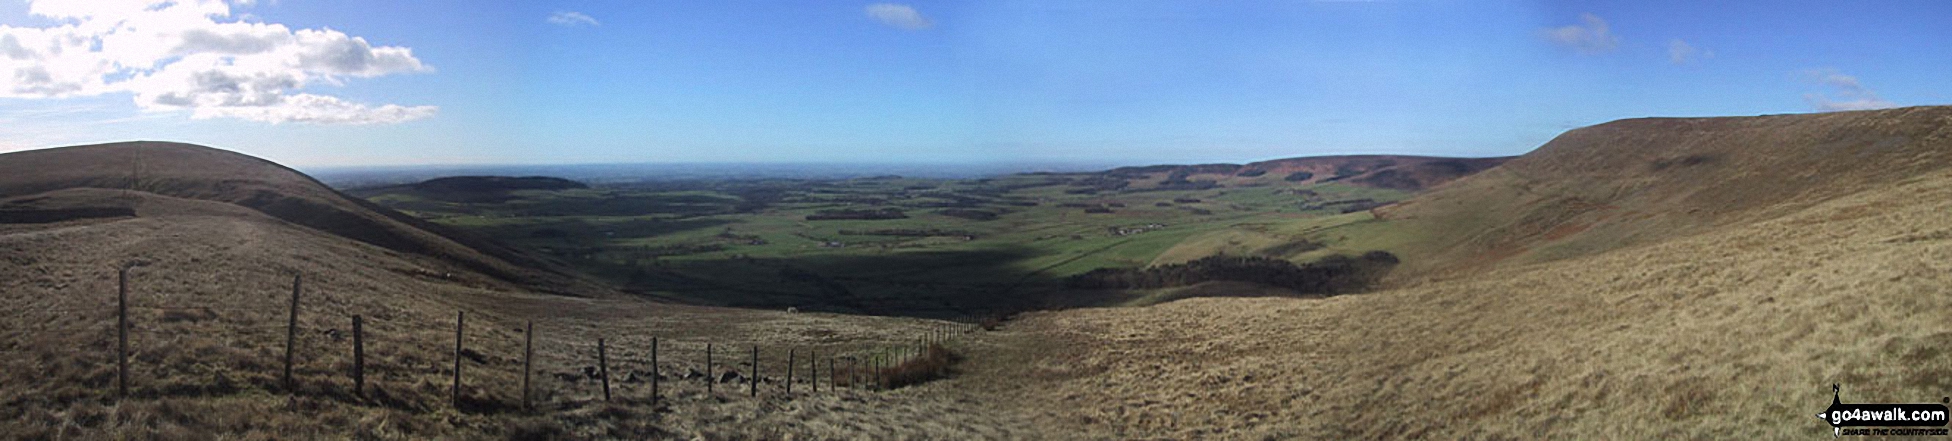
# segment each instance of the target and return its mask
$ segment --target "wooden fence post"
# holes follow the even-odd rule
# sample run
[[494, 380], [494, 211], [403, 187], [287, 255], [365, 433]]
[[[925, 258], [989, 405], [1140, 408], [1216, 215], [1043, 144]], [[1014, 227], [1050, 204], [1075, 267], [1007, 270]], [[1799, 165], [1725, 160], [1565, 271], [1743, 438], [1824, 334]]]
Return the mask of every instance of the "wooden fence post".
[[713, 369], [713, 359], [712, 361], [713, 345], [707, 342], [706, 353], [706, 376], [708, 391], [708, 395], [714, 393], [715, 384], [717, 381], [717, 376]]
[[292, 372], [297, 318], [302, 279], [302, 275], [294, 275], [293, 286], [288, 319], [286, 350], [285, 349], [282, 382], [283, 386], [287, 393], [294, 393], [293, 378]]
[[128, 266], [124, 265], [118, 272], [118, 300], [117, 313], [118, 317], [117, 376], [117, 398], [127, 398], [128, 394], [128, 331], [129, 325], [127, 311], [127, 280]]
[[605, 352], [605, 341], [602, 337], [598, 339], [599, 373], [603, 389], [604, 401], [611, 401], [610, 384], [607, 368], [607, 360]]
[[461, 402], [461, 378], [464, 328], [465, 316], [465, 311], [457, 311], [456, 334], [456, 342], [454, 354], [454, 362], [451, 392], [451, 404], [454, 408], [459, 409]]
[[818, 393], [817, 357], [817, 349], [810, 349], [808, 358], [809, 362], [809, 371], [807, 377], [810, 383], [812, 393]]
[[786, 369], [785, 394], [790, 398], [792, 393], [791, 388], [793, 381], [796, 362], [795, 359], [795, 349], [789, 347], [789, 357], [785, 365]]
[[839, 386], [837, 381], [838, 375], [835, 369], [836, 363], [833, 357], [829, 356], [830, 392], [838, 392]]
[[533, 411], [531, 378], [532, 373], [533, 339], [534, 333], [533, 320], [526, 321], [522, 392], [524, 410]]
[[363, 398], [365, 397], [363, 390], [365, 382], [364, 377], [363, 334], [363, 317], [355, 314], [352, 318], [352, 332], [354, 343], [353, 374], [355, 385], [355, 396]]
[[753, 345], [751, 355], [751, 378], [749, 388], [749, 392], [750, 396], [756, 398], [757, 394], [757, 386], [759, 379], [758, 346]]
[[651, 341], [651, 352], [650, 356], [651, 364], [651, 373], [652, 391], [651, 396], [652, 404], [655, 405], [659, 399], [659, 376], [658, 349], [659, 343], [658, 338], [654, 337]]

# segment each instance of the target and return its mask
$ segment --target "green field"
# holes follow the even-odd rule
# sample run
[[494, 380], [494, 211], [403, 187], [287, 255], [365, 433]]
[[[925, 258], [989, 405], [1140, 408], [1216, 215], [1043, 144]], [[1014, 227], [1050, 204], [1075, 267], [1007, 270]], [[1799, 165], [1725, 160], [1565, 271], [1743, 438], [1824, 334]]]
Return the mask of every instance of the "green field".
[[1023, 174], [984, 179], [956, 180], [885, 177], [838, 180], [735, 180], [656, 182], [561, 190], [514, 190], [480, 198], [420, 192], [409, 186], [348, 190], [377, 203], [551, 257], [644, 295], [696, 303], [862, 313], [955, 317], [1024, 309], [1120, 303], [1139, 295], [1065, 291], [1063, 278], [1099, 268], [1133, 268], [1218, 254], [1249, 254], [1291, 259], [1323, 255], [1291, 244], [1314, 239], [1290, 227], [1367, 214], [1366, 206], [1404, 199], [1408, 192], [1331, 183], [1175, 190], [1095, 190], [1095, 174]]

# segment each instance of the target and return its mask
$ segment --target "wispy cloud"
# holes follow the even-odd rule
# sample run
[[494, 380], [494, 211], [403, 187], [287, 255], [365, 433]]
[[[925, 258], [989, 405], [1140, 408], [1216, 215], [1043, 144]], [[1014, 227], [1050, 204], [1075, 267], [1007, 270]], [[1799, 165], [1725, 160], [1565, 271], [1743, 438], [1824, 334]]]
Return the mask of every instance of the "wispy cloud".
[[601, 26], [601, 23], [589, 15], [580, 12], [570, 11], [556, 11], [547, 18], [547, 22], [553, 24], [566, 27]]
[[1620, 38], [1611, 32], [1609, 24], [1603, 18], [1591, 13], [1581, 14], [1582, 24], [1569, 25], [1561, 27], [1545, 29], [1541, 34], [1548, 40], [1560, 45], [1572, 48], [1584, 54], [1597, 54], [1611, 51], [1617, 48]]
[[1895, 103], [1882, 99], [1872, 90], [1864, 86], [1856, 77], [1842, 73], [1834, 68], [1804, 70], [1803, 74], [1806, 80], [1831, 88], [1831, 93], [1805, 93], [1804, 98], [1817, 110], [1826, 112], [1833, 111], [1868, 110], [1898, 107]]
[[890, 3], [878, 3], [866, 6], [865, 11], [868, 16], [887, 25], [906, 30], [920, 30], [932, 27], [933, 23], [912, 7], [907, 5]]
[[14, 72], [0, 78], [0, 98], [55, 99], [130, 93], [138, 109], [155, 112], [188, 112], [191, 118], [233, 118], [274, 123], [376, 124], [401, 122], [432, 116], [438, 109], [433, 106], [370, 105], [303, 91], [316, 84], [342, 85], [349, 79], [432, 71], [404, 47], [376, 46], [364, 38], [329, 29], [293, 29], [284, 25], [232, 19], [231, 4], [216, 0], [138, 0], [118, 2], [87, 0], [30, 0], [28, 13], [64, 24], [48, 27], [0, 27], [0, 72]]
[[1698, 48], [1681, 39], [1676, 38], [1671, 40], [1669, 44], [1670, 63], [1678, 65], [1689, 64], [1697, 61], [1714, 57], [1714, 51], [1703, 48]]

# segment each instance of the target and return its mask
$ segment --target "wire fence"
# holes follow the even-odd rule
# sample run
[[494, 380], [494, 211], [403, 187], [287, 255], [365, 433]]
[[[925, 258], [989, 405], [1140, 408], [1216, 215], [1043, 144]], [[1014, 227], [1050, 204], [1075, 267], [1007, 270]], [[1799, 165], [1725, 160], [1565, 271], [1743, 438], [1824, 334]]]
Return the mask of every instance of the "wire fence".
[[[728, 345], [692, 338], [676, 342], [656, 336], [611, 335], [584, 340], [574, 338], [536, 339], [556, 326], [527, 319], [515, 330], [496, 328], [511, 319], [456, 310], [446, 344], [434, 344], [426, 326], [414, 327], [393, 313], [388, 321], [357, 314], [322, 319], [345, 324], [320, 326], [321, 317], [306, 314], [304, 277], [293, 276], [289, 301], [283, 306], [189, 306], [160, 304], [130, 291], [127, 267], [116, 271], [116, 297], [111, 306], [29, 305], [0, 312], [0, 336], [55, 335], [76, 338], [109, 336], [115, 367], [111, 393], [119, 399], [130, 397], [132, 385], [145, 379], [132, 374], [132, 367], [217, 371], [212, 365], [250, 375], [254, 385], [291, 394], [333, 397], [361, 403], [402, 407], [439, 406], [409, 397], [443, 396], [447, 406], [466, 411], [506, 411], [572, 407], [599, 401], [647, 402], [656, 406], [677, 399], [788, 397], [844, 391], [886, 391], [943, 377], [953, 359], [945, 345], [979, 326], [960, 322], [942, 322], [914, 334], [911, 343], [835, 342], [807, 345]], [[183, 384], [184, 378], [171, 378], [173, 389], [234, 390], [236, 379], [218, 374], [208, 385]], [[11, 339], [0, 340], [0, 353], [45, 352], [47, 347]], [[215, 339], [219, 345], [185, 349], [185, 339]], [[704, 393], [673, 394], [673, 386], [704, 389]], [[273, 363], [261, 363], [269, 351]]]

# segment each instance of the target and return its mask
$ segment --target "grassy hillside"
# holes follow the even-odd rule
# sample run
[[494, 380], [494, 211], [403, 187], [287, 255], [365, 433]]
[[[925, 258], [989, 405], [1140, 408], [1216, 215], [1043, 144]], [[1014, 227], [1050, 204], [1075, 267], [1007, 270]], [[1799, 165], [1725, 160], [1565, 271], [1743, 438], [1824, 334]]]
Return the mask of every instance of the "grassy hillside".
[[[454, 254], [408, 252], [366, 241], [337, 227], [287, 219], [257, 201], [305, 198], [299, 204], [429, 243], [444, 236], [393, 223], [280, 166], [230, 153], [183, 145], [123, 144], [0, 155], [0, 282], [0, 397], [0, 435], [28, 439], [448, 439], [841, 438], [1025, 438], [1018, 413], [973, 401], [959, 389], [936, 384], [890, 392], [850, 391], [788, 398], [779, 389], [788, 349], [851, 357], [879, 356], [947, 323], [922, 320], [692, 307], [588, 291], [577, 297], [554, 295], [480, 270]], [[116, 398], [117, 272], [129, 267], [129, 398]], [[757, 345], [765, 371], [760, 398], [746, 398], [733, 382], [708, 393], [703, 379], [682, 377], [690, 371], [752, 373], [743, 356]], [[280, 382], [293, 277], [304, 277], [295, 339], [293, 388]], [[534, 375], [538, 411], [520, 411], [525, 324], [536, 325]], [[352, 316], [363, 316], [367, 388], [363, 397], [352, 392]], [[467, 313], [460, 406], [450, 404], [456, 313]], [[597, 338], [606, 338], [615, 400], [605, 402], [595, 377]], [[650, 403], [648, 348], [652, 337], [660, 338], [663, 405]], [[124, 168], [139, 151], [145, 172], [131, 190]], [[716, 344], [719, 358], [713, 369], [703, 366], [705, 344]]]
[[1393, 277], [1403, 280], [1467, 273], [1492, 265], [1538, 262], [1589, 255], [1778, 217], [1843, 195], [1895, 185], [1952, 166], [1952, 152], [1945, 147], [1952, 132], [1952, 107], [1918, 107], [1875, 111], [1723, 118], [1644, 118], [1618, 121], [1570, 131], [1527, 155], [1378, 211], [1380, 220], [1323, 229], [1305, 237], [1344, 247], [1387, 249], [1402, 256], [1405, 263]]
[[193, 200], [219, 202], [249, 209], [299, 226], [402, 253], [421, 255], [455, 267], [441, 270], [465, 269], [546, 292], [576, 295], [600, 295], [609, 290], [550, 263], [491, 241], [424, 221], [354, 198], [349, 198], [294, 170], [257, 158], [206, 147], [166, 142], [130, 142], [24, 151], [0, 156], [0, 213], [30, 217], [46, 203], [101, 208], [130, 206], [138, 199], [118, 197], [114, 192], [74, 193], [52, 198], [42, 192], [78, 189], [104, 189]]
[[1780, 439], [1829, 436], [1831, 427], [1808, 417], [1831, 403], [1831, 384], [1841, 385], [1845, 402], [1938, 403], [1952, 390], [1952, 297], [1952, 217], [1952, 171], [1943, 161], [1952, 148], [1952, 108], [1916, 108], [1869, 112], [1725, 119], [1631, 120], [1572, 131], [1535, 153], [1411, 199], [1379, 220], [1355, 216], [1301, 221], [1273, 231], [1399, 250], [1433, 268], [1465, 268], [1398, 289], [1324, 299], [1192, 299], [1139, 308], [1088, 309], [1031, 314], [1016, 325], [1024, 352], [984, 355], [1039, 362], [998, 366], [999, 375], [1027, 381], [992, 385], [1003, 396], [1054, 412], [1038, 420], [1048, 430], [1080, 430], [1095, 439], [1164, 438], [1279, 439], [1465, 438]]

